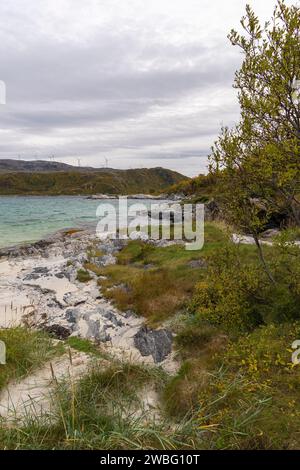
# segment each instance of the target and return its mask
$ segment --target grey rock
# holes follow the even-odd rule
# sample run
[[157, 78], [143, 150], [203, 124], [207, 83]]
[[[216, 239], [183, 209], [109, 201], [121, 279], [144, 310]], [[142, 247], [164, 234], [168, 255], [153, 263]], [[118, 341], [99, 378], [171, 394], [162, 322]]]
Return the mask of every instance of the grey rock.
[[134, 335], [134, 343], [135, 347], [139, 350], [142, 356], [147, 356], [152, 355], [154, 362], [157, 363], [161, 362], [171, 353], [172, 347], [172, 334], [169, 330], [163, 329], [158, 330], [148, 329], [145, 325]]
[[75, 256], [73, 255], [69, 255], [68, 258], [69, 265], [71, 262], [71, 265], [67, 267], [69, 267], [73, 266], [73, 268], [83, 264], [88, 261], [88, 258], [86, 254], [84, 253], [79, 253]]
[[75, 260], [81, 264], [83, 264], [88, 261], [88, 257], [87, 257], [86, 253], [81, 253], [77, 255], [75, 259], [77, 259]]
[[69, 329], [61, 325], [57, 324], [52, 324], [52, 325], [44, 327], [44, 330], [51, 336], [55, 338], [63, 340], [63, 339], [67, 339], [70, 336], [71, 332]]
[[69, 323], [76, 324], [79, 319], [81, 315], [81, 313], [79, 309], [67, 309], [65, 313], [65, 318]]
[[49, 302], [45, 305], [48, 305], [46, 306], [52, 309], [57, 308], [57, 307], [61, 308], [61, 306], [58, 302], [54, 301], [51, 301]]
[[125, 319], [126, 318], [135, 317], [136, 316], [134, 312], [132, 311], [134, 310], [128, 310], [123, 312], [122, 313], [122, 317], [123, 315]]
[[100, 292], [99, 287], [94, 287], [96, 288], [92, 288], [89, 293], [90, 298], [95, 299], [93, 300], [98, 300], [102, 298], [103, 297], [101, 293]]
[[36, 280], [40, 278], [40, 275], [36, 273], [29, 273], [31, 274], [27, 274], [24, 278], [24, 281], [27, 281]]
[[99, 334], [97, 340], [98, 338], [98, 341], [102, 342], [106, 342], [111, 341], [111, 337], [106, 331], [102, 330]]
[[88, 294], [84, 293], [68, 292], [63, 296], [63, 301], [69, 306], [76, 306], [80, 305], [84, 303], [88, 300]]
[[35, 273], [44, 274], [48, 274], [49, 272], [49, 268], [45, 267], [37, 267], [33, 269], [34, 274]]
[[97, 319], [88, 318], [88, 314], [84, 317], [86, 321], [88, 326], [88, 330], [86, 334], [86, 338], [93, 339], [100, 342], [106, 342], [111, 340], [111, 339], [110, 335], [106, 332], [106, 328], [100, 329], [100, 321], [101, 320]]
[[114, 326], [118, 327], [122, 327], [124, 324], [121, 320], [117, 318], [117, 316], [112, 312], [108, 311], [103, 313], [103, 316], [111, 322]]
[[60, 279], [65, 278], [63, 277], [68, 277], [65, 272], [61, 272], [63, 271], [55, 273], [55, 277], [56, 277]]
[[201, 259], [193, 260], [189, 261], [188, 264], [191, 268], [203, 268], [207, 266], [206, 260], [199, 258]]
[[49, 269], [46, 267], [37, 267], [33, 269], [31, 273], [27, 274], [24, 278], [25, 281], [34, 280], [36, 280], [40, 278], [41, 277], [48, 276], [49, 274]]

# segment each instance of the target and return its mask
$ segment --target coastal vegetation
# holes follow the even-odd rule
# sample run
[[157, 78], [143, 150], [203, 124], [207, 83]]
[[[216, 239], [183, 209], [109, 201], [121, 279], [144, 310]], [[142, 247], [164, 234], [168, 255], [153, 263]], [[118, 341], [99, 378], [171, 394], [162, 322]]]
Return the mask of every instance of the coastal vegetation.
[[[125, 313], [144, 319], [147, 328], [166, 328], [173, 333], [179, 370], [168, 372], [157, 366], [147, 366], [111, 358], [101, 345], [78, 338], [63, 340], [61, 344], [90, 355], [94, 362], [76, 383], [71, 380], [57, 380], [55, 392], [57, 409], [46, 421], [32, 416], [21, 425], [1, 425], [0, 430], [0, 448], [30, 449], [300, 449], [300, 365], [292, 360], [292, 344], [300, 338], [299, 158], [300, 136], [300, 109], [295, 97], [294, 82], [300, 75], [300, 52], [299, 41], [300, 21], [299, 6], [287, 7], [283, 1], [278, 1], [271, 23], [262, 26], [249, 6], [242, 21], [245, 37], [233, 31], [229, 40], [243, 52], [244, 61], [235, 81], [241, 108], [241, 120], [234, 129], [224, 128], [213, 148], [210, 160], [210, 174], [187, 181], [176, 181], [171, 191], [178, 192], [194, 201], [213, 202], [218, 205], [218, 219], [205, 222], [205, 247], [200, 251], [187, 251], [183, 245], [174, 243], [161, 246], [150, 241], [132, 240], [114, 252], [116, 262], [107, 265], [95, 262], [103, 253], [96, 246], [88, 246], [82, 269], [77, 271], [77, 279], [85, 284], [95, 280], [102, 296]], [[3, 385], [9, 379], [36, 366], [34, 338], [41, 338], [26, 330], [19, 330], [24, 337], [22, 348], [28, 344], [33, 353], [28, 353], [30, 368], [23, 357], [12, 364], [11, 376], [2, 378]], [[150, 391], [155, 393], [155, 407], [146, 408], [143, 398]], [[236, 232], [251, 239], [250, 243], [234, 243]], [[51, 352], [53, 341], [44, 337], [43, 342]], [[131, 187], [135, 192], [140, 183], [136, 182]], [[96, 192], [95, 187], [85, 187], [87, 191]], [[82, 175], [75, 174], [79, 182]]]
[[111, 359], [109, 367], [103, 370], [96, 361], [88, 372], [76, 383], [76, 387], [70, 387], [69, 381], [61, 381], [57, 386], [55, 394], [55, 400], [57, 404], [57, 414], [52, 415], [50, 419], [41, 421], [38, 416], [32, 416], [21, 426], [0, 427], [0, 449], [63, 449], [67, 450], [76, 449], [160, 449], [193, 448], [195, 434], [193, 426], [189, 420], [182, 420], [182, 423], [171, 426], [169, 421], [164, 420], [159, 422], [151, 416], [151, 410], [144, 409], [142, 400], [143, 390], [146, 384], [154, 387], [158, 390], [162, 389], [165, 379], [164, 374], [159, 370], [144, 366], [139, 366], [121, 362]]
[[0, 390], [4, 388], [9, 381], [19, 379], [33, 372], [42, 366], [46, 362], [63, 353], [63, 344], [54, 344], [46, 333], [32, 330], [21, 327], [15, 327], [0, 330], [0, 340], [4, 342], [6, 346], [6, 366], [0, 368]]
[[[208, 224], [206, 228], [206, 241], [204, 249], [200, 252], [188, 251], [182, 246], [173, 245], [161, 248], [155, 247], [140, 241], [132, 241], [117, 255], [118, 263], [95, 271], [100, 277], [98, 282], [106, 297], [114, 301], [118, 308], [124, 311], [132, 309], [138, 314], [146, 318], [151, 325], [160, 324], [165, 320], [170, 319], [185, 306], [186, 302], [190, 297], [195, 285], [204, 275], [207, 257], [210, 252], [220, 246], [225, 239], [225, 235], [217, 225]], [[89, 265], [89, 269], [94, 268]]]
[[166, 193], [171, 193], [179, 194], [187, 198], [188, 198], [189, 202], [199, 202], [205, 203], [216, 197], [220, 194], [221, 188], [217, 187], [218, 179], [212, 174], [210, 173], [206, 175], [202, 174], [195, 177], [177, 183], [166, 189]]
[[[299, 314], [295, 305], [299, 305], [298, 293], [287, 289], [285, 272], [291, 260], [283, 256], [280, 243], [265, 247], [265, 256], [276, 279], [278, 293], [269, 291], [270, 281], [260, 263], [255, 245], [232, 245], [226, 225], [212, 222], [207, 225], [208, 238], [202, 252], [189, 252], [179, 245], [156, 247], [141, 241], [130, 241], [117, 255], [117, 264], [96, 269], [92, 262], [85, 269], [98, 276], [101, 292], [125, 311], [129, 309], [146, 319], [148, 327], [167, 327], [174, 333], [176, 355], [181, 365], [179, 371], [171, 374], [156, 366], [145, 366], [117, 360], [106, 353], [102, 346], [81, 338], [73, 337], [59, 342], [59, 348], [82, 351], [94, 358], [91, 365], [75, 385], [67, 379], [58, 381], [55, 396], [57, 409], [47, 420], [32, 416], [20, 426], [1, 426], [1, 446], [8, 448], [36, 448], [79, 449], [152, 448], [159, 449], [190, 448], [205, 449], [298, 448], [300, 444], [297, 428], [300, 414], [298, 400], [300, 377], [300, 368], [291, 361], [293, 341], [300, 335]], [[143, 407], [143, 399], [150, 389], [155, 391], [158, 401], [153, 410], [154, 415]], [[29, 330], [22, 330], [23, 344], [33, 333]], [[39, 365], [52, 356], [44, 354]], [[47, 347], [52, 348], [52, 340], [47, 339]], [[299, 279], [294, 278], [294, 285], [299, 287]], [[120, 298], [120, 290], [127, 294]], [[30, 373], [31, 367], [22, 374]], [[300, 249], [295, 246], [292, 252]]]

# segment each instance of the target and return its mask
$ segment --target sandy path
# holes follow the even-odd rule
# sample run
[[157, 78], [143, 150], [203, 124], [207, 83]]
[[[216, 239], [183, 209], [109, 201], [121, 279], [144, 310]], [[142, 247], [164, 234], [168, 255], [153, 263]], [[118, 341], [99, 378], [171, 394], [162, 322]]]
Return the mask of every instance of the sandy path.
[[[8, 385], [0, 394], [0, 418], [6, 426], [17, 422], [19, 424], [25, 420], [47, 418], [55, 416], [58, 410], [55, 398], [55, 389], [58, 383], [64, 380], [70, 385], [80, 379], [92, 363], [95, 363], [95, 358], [84, 353], [72, 350], [71, 355], [71, 361], [68, 353], [47, 363], [40, 369], [18, 381], [12, 381]], [[140, 406], [131, 410], [138, 416], [145, 416], [149, 419], [160, 419], [159, 396], [154, 387], [146, 385], [139, 393]], [[103, 359], [97, 359], [97, 363], [104, 369], [110, 365], [110, 361]]]
[[77, 380], [87, 369], [92, 360], [90, 356], [82, 352], [72, 351], [71, 355], [72, 363], [70, 361], [70, 354], [66, 354], [47, 363], [40, 369], [19, 381], [10, 382], [8, 386], [0, 393], [0, 416], [8, 421], [21, 419], [27, 416], [44, 416], [50, 413], [54, 406], [53, 399], [53, 395], [56, 384], [56, 380], [71, 379]]

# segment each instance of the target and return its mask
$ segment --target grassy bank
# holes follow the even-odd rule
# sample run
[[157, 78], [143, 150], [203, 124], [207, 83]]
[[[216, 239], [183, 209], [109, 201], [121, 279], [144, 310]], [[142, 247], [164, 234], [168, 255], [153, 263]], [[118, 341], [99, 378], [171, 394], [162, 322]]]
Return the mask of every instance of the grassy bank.
[[[181, 424], [173, 424], [167, 419], [157, 420], [145, 400], [145, 395], [149, 389], [158, 394], [162, 392], [166, 379], [165, 374], [159, 369], [120, 362], [110, 358], [109, 365], [103, 369], [103, 364], [97, 362], [97, 352], [94, 363], [76, 384], [61, 380], [57, 385], [53, 399], [57, 405], [57, 410], [50, 416], [41, 421], [39, 416], [31, 416], [19, 426], [0, 427], [0, 449], [162, 449], [193, 448], [199, 433], [192, 422], [183, 420]], [[92, 346], [88, 351], [93, 355], [94, 351]]]
[[291, 363], [291, 344], [299, 335], [299, 277], [288, 278], [288, 272], [299, 265], [298, 259], [299, 249], [291, 244], [287, 247], [280, 239], [272, 247], [264, 246], [263, 253], [276, 281], [276, 285], [270, 285], [267, 274], [262, 268], [255, 246], [247, 245], [235, 246], [228, 242], [226, 227], [218, 224], [207, 224], [206, 229], [206, 240], [204, 249], [200, 252], [189, 252], [179, 246], [159, 248], [140, 242], [132, 242], [119, 253], [117, 265], [94, 269], [96, 273], [107, 278], [98, 280], [104, 294], [123, 310], [129, 309], [145, 317], [151, 326], [168, 325], [176, 335], [176, 346], [182, 365], [178, 374], [167, 381], [161, 397], [164, 410], [168, 418], [176, 422], [188, 417], [195, 421], [202, 431], [201, 448], [300, 448], [300, 436], [297, 429], [300, 414], [300, 408], [297, 401], [300, 383], [299, 368]]
[[226, 236], [223, 226], [209, 223], [206, 228], [206, 243], [203, 251], [188, 251], [182, 246], [173, 245], [160, 248], [138, 241], [131, 241], [117, 256], [118, 264], [100, 268], [90, 263], [85, 267], [100, 276], [99, 283], [105, 296], [111, 300], [122, 310], [132, 310], [139, 315], [144, 316], [151, 325], [158, 325], [170, 318], [185, 307], [186, 303], [191, 298], [195, 285], [205, 275], [206, 259], [213, 250], [224, 243]]
[[0, 365], [0, 390], [12, 380], [19, 379], [31, 373], [40, 367], [46, 362], [63, 352], [63, 344], [54, 344], [52, 340], [47, 334], [19, 327], [0, 330], [0, 340], [4, 342], [6, 346], [6, 365]]

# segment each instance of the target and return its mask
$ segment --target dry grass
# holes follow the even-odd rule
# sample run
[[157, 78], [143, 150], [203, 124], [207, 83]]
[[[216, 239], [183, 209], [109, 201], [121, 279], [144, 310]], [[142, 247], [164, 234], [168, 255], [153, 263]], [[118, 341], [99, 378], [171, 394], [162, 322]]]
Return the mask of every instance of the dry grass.
[[148, 320], [151, 324], [157, 324], [164, 321], [172, 316], [179, 310], [184, 307], [185, 303], [191, 295], [194, 283], [192, 278], [183, 281], [181, 277], [177, 277], [170, 270], [158, 268], [147, 271], [137, 270], [133, 269], [132, 275], [127, 279], [127, 275], [118, 279], [121, 283], [121, 285], [114, 287], [110, 285], [110, 280], [101, 282], [105, 296], [113, 301], [118, 308], [125, 311], [131, 309]]
[[[193, 294], [195, 284], [201, 280], [205, 274], [205, 257], [218, 246], [222, 245], [226, 237], [223, 225], [219, 227], [213, 224], [206, 224], [206, 245], [202, 251], [188, 251], [182, 246], [177, 245], [161, 248], [139, 241], [129, 242], [117, 256], [118, 264], [102, 268], [98, 268], [90, 264], [85, 267], [100, 276], [105, 276], [107, 279], [99, 279], [99, 283], [105, 296], [114, 302], [117, 307], [122, 310], [131, 310], [147, 319], [150, 324], [157, 325], [165, 321], [184, 308]], [[204, 261], [203, 266], [193, 267], [188, 263], [193, 260], [199, 260]]]

